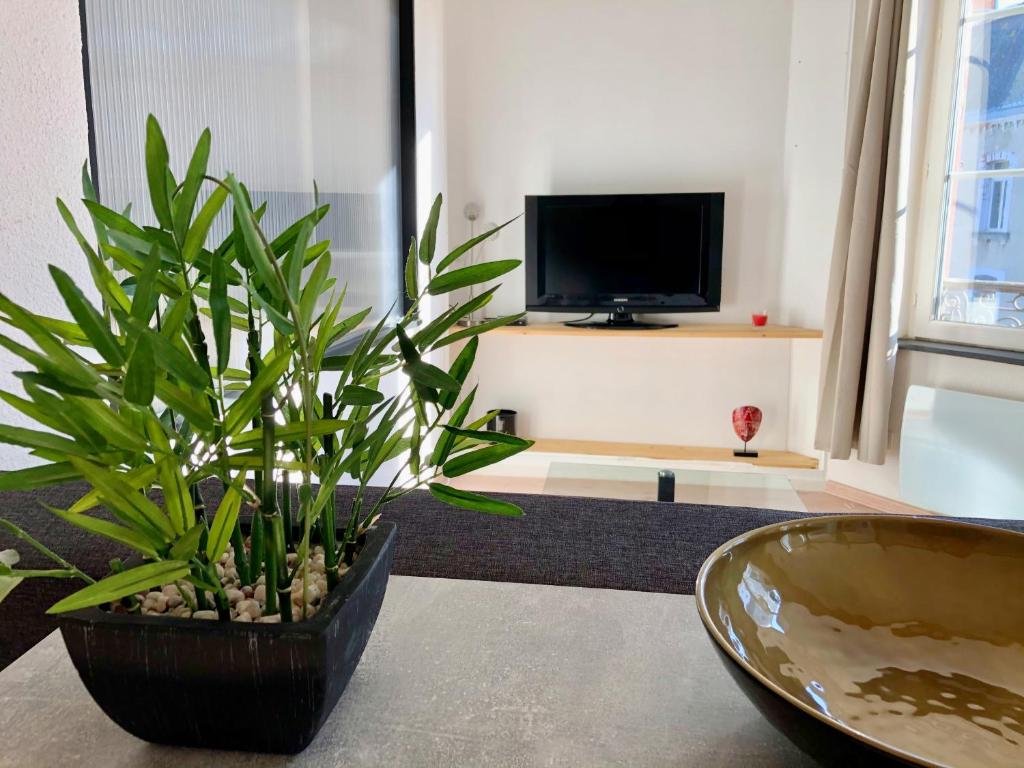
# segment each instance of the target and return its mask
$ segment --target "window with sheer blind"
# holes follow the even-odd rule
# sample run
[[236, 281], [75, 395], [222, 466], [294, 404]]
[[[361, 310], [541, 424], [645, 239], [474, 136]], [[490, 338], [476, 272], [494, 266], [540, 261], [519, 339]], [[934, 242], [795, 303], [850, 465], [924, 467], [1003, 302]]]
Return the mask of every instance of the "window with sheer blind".
[[[372, 323], [391, 312], [401, 312], [402, 190], [401, 125], [400, 0], [83, 0], [94, 167], [101, 202], [118, 210], [133, 202], [136, 217], [149, 218], [144, 159], [145, 119], [150, 112], [158, 118], [166, 135], [173, 166], [185, 167], [201, 130], [209, 126], [214, 137], [208, 169], [217, 176], [232, 171], [248, 186], [256, 203], [267, 202], [264, 224], [271, 235], [314, 208], [314, 180], [321, 204], [330, 203], [330, 212], [317, 228], [317, 239], [331, 239], [334, 275], [348, 287], [346, 306], [375, 308], [366, 322]], [[228, 223], [225, 218], [210, 237], [224, 236]]]

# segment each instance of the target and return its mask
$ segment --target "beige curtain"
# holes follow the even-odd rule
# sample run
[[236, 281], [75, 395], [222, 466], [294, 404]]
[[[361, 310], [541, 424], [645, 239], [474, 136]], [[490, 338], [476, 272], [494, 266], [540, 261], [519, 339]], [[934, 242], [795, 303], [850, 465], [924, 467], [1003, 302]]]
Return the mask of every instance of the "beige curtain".
[[903, 97], [906, 78], [911, 0], [859, 0], [864, 3], [863, 50], [851, 81], [844, 171], [827, 297], [816, 447], [829, 452], [832, 458], [847, 459], [856, 447], [858, 460], [877, 464], [884, 463], [887, 450], [902, 276], [902, 259], [897, 229], [905, 211], [900, 204]]

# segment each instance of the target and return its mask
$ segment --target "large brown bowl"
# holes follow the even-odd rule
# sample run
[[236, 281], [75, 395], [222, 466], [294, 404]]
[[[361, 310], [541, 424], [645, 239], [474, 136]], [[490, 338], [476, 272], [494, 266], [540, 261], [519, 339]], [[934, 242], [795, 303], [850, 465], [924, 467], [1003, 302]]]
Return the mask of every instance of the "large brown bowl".
[[843, 766], [897, 764], [960, 767], [1024, 766], [1024, 535], [985, 527], [935, 519], [877, 515], [816, 518], [769, 526], [731, 540], [710, 555], [699, 574], [696, 595], [700, 616], [732, 674], [767, 718], [823, 763]]

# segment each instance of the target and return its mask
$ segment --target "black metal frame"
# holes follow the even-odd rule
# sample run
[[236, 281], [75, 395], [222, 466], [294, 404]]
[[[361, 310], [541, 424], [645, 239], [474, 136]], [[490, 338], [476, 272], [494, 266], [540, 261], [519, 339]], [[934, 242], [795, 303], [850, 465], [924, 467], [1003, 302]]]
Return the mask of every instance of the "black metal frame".
[[408, 310], [412, 302], [411, 298], [406, 294], [404, 282], [404, 259], [411, 239], [417, 235], [417, 168], [416, 149], [417, 141], [415, 84], [414, 5], [414, 0], [398, 0], [399, 24], [399, 113], [400, 139], [399, 162], [400, 204], [400, 225], [398, 281], [403, 310]]
[[[398, 294], [401, 298], [399, 307], [405, 312], [411, 305], [411, 299], [405, 294], [404, 279], [404, 259], [410, 241], [417, 233], [416, 188], [416, 145], [417, 141], [415, 87], [414, 0], [397, 0], [399, 35], [399, 183], [400, 187], [398, 225], [399, 247], [396, 256], [398, 264]], [[98, 194], [99, 186], [93, 102], [91, 89], [86, 0], [78, 0], [82, 43], [82, 59], [87, 123], [90, 172]]]

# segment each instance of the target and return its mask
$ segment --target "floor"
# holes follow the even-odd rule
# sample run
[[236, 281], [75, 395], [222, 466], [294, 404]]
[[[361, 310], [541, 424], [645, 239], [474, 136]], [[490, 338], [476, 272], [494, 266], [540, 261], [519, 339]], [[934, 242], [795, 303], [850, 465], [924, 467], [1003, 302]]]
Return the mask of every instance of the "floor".
[[[523, 476], [469, 475], [451, 481], [452, 485], [461, 489], [486, 493], [515, 493], [624, 498], [646, 498], [650, 493], [650, 489], [628, 481], [608, 481], [597, 483], [591, 480], [574, 480], [561, 477], [556, 484], [546, 477]], [[807, 481], [802, 483], [794, 482], [794, 490], [808, 512], [825, 514], [862, 513], [929, 514], [925, 511], [895, 502], [854, 492], [844, 487], [817, 481]], [[741, 505], [755, 507], [775, 508], [772, 489], [745, 488]]]

